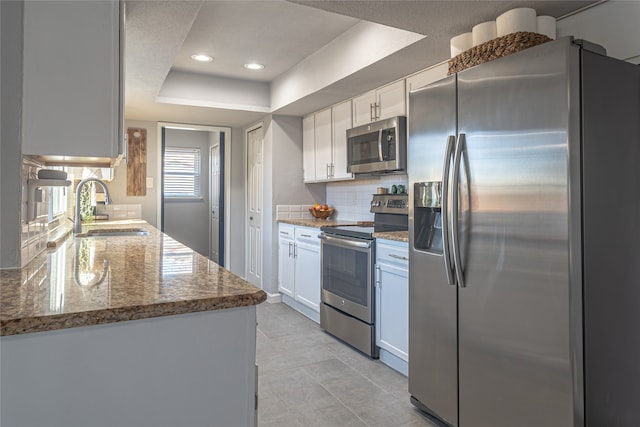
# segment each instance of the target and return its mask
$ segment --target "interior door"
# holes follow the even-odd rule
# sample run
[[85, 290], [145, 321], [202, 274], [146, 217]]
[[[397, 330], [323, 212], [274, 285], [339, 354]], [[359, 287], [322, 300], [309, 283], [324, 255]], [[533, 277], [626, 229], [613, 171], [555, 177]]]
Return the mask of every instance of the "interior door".
[[466, 139], [462, 156], [469, 169], [461, 175], [460, 200], [469, 199], [470, 212], [461, 211], [460, 235], [469, 243], [461, 245], [463, 280], [459, 285], [459, 426], [504, 427], [573, 426], [572, 355], [570, 350], [569, 319], [568, 167], [567, 126], [569, 122], [568, 59], [565, 45], [559, 40], [458, 73], [458, 119], [459, 141]]
[[217, 263], [220, 263], [220, 215], [220, 188], [221, 180], [220, 182], [221, 161], [220, 144], [218, 143], [210, 147], [210, 216], [211, 220], [210, 233], [210, 259]]
[[262, 127], [258, 127], [247, 132], [247, 226], [248, 230], [247, 239], [247, 272], [246, 277], [249, 282], [258, 287], [262, 288], [262, 262], [263, 258], [262, 247], [263, 236], [262, 229], [263, 179], [263, 131]]

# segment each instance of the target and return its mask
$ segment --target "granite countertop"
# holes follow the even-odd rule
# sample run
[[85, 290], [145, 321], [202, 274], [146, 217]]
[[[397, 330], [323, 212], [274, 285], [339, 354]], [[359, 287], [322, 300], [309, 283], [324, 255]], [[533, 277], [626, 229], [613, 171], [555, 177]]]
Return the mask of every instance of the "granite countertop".
[[332, 226], [330, 227], [349, 225], [356, 225], [355, 221], [346, 222], [348, 221], [337, 221], [331, 219], [327, 220], [312, 218], [308, 218], [304, 219], [280, 219], [276, 222], [300, 226], [315, 228], [320, 228], [324, 226]]
[[408, 242], [408, 231], [396, 231], [394, 232], [375, 232], [372, 236], [378, 239], [382, 239], [398, 241], [403, 242]]
[[79, 238], [70, 234], [57, 241], [55, 247], [45, 251], [21, 269], [0, 270], [0, 335], [4, 336], [46, 331], [187, 313], [255, 305], [266, 300], [266, 294], [243, 279], [174, 240], [145, 222], [128, 220], [102, 222], [83, 226], [83, 232], [98, 228], [124, 229], [138, 227], [150, 231], [148, 236], [118, 236]]

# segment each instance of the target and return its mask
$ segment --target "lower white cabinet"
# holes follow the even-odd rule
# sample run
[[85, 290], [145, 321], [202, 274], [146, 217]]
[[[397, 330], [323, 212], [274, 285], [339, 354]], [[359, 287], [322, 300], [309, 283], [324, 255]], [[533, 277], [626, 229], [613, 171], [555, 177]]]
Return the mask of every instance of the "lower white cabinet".
[[376, 343], [380, 348], [380, 360], [407, 376], [408, 369], [408, 244], [404, 242], [399, 242], [388, 240], [376, 240]]
[[320, 309], [320, 278], [321, 274], [320, 259], [320, 241], [318, 236], [319, 230], [310, 228], [296, 227], [295, 232], [295, 249], [294, 253], [295, 259], [295, 299], [311, 308], [319, 313]]
[[279, 230], [278, 290], [284, 295], [282, 301], [319, 323], [320, 299], [320, 277], [321, 273], [320, 260], [320, 249], [319, 230], [315, 228], [295, 226], [280, 223]]
[[294, 298], [295, 265], [294, 250], [295, 246], [295, 228], [292, 226], [280, 225], [279, 230], [278, 272], [278, 290], [283, 294]]

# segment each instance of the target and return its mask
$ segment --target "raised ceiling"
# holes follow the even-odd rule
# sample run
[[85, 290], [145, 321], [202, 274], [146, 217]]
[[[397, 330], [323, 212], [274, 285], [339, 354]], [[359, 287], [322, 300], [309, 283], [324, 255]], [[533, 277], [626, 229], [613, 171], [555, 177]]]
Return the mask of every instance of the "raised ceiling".
[[[269, 105], [248, 108], [226, 101], [195, 99], [194, 92], [210, 98], [230, 87], [246, 87], [244, 96], [254, 92], [270, 92], [274, 81], [283, 86], [282, 81], [300, 69], [300, 65], [315, 55], [314, 72], [321, 76], [331, 76], [340, 65], [330, 57], [319, 64], [318, 53], [340, 47], [336, 41], [343, 41], [359, 25], [372, 22], [418, 34], [413, 38], [408, 37], [407, 45], [372, 63], [364, 63], [348, 75], [327, 79], [321, 88], [277, 107], [275, 113], [301, 115], [358, 94], [447, 59], [449, 55], [449, 39], [453, 36], [470, 30], [477, 23], [489, 20], [514, 7], [533, 7], [540, 15], [563, 16], [595, 2], [589, 1], [337, 1], [330, 0], [183, 1], [127, 1], [126, 44], [126, 117], [131, 119], [231, 126], [243, 126], [260, 119], [269, 109]], [[180, 86], [174, 82], [192, 76], [191, 82], [203, 82], [201, 88], [191, 84], [189, 96], [177, 96]], [[215, 56], [214, 61], [202, 64], [193, 62], [189, 55], [202, 52]], [[265, 70], [250, 73], [241, 66], [250, 60], [265, 64]], [[351, 61], [363, 52], [347, 52]], [[169, 89], [168, 80], [174, 83]]]

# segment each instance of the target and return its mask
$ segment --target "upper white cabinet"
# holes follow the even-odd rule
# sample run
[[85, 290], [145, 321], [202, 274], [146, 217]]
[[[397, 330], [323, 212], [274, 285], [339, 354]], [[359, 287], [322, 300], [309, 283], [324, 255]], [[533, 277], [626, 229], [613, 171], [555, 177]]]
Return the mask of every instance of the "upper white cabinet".
[[446, 77], [448, 70], [448, 65], [447, 61], [419, 72], [406, 78], [406, 87], [407, 93], [415, 90]]
[[347, 152], [346, 131], [351, 127], [351, 99], [303, 118], [303, 154], [304, 182], [320, 182], [352, 179], [353, 175], [347, 172]]
[[115, 158], [123, 152], [123, 65], [122, 60], [124, 5], [117, 1], [28, 1], [24, 2], [24, 39], [22, 153], [31, 155]]
[[353, 175], [347, 172], [347, 144], [346, 131], [352, 127], [352, 102], [349, 100], [334, 106], [332, 109], [333, 140], [332, 151], [332, 163], [331, 178], [335, 180], [352, 179]]
[[332, 115], [331, 108], [315, 113], [315, 173], [315, 180], [328, 180], [331, 176], [332, 154]]
[[406, 115], [406, 93], [404, 80], [400, 80], [366, 93], [353, 99], [353, 127], [369, 123], [373, 121], [381, 120], [396, 116], [401, 116]]
[[303, 182], [314, 182], [315, 180], [315, 115], [311, 114], [303, 118]]

